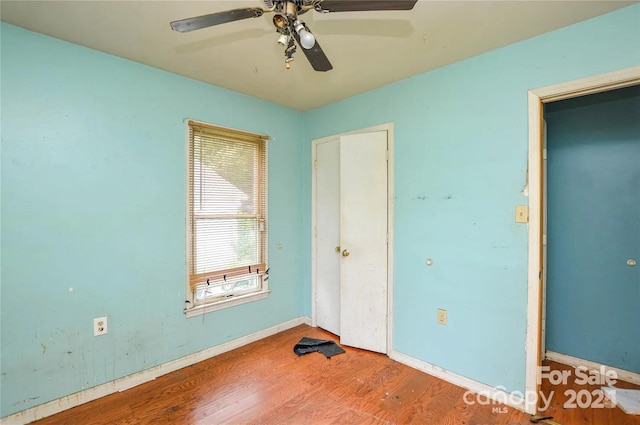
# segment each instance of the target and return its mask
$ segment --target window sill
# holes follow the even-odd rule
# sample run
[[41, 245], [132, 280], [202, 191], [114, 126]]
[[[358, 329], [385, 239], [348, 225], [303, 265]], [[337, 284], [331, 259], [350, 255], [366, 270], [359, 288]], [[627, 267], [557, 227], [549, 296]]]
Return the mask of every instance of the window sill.
[[185, 311], [185, 316], [189, 318], [215, 311], [263, 299], [268, 298], [270, 291], [268, 290], [233, 297], [213, 303], [200, 305]]

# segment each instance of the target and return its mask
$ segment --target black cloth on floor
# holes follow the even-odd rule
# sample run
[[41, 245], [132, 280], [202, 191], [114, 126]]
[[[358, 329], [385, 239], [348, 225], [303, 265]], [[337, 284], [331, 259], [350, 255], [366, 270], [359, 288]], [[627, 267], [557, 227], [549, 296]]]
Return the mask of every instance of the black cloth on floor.
[[320, 352], [328, 358], [338, 354], [345, 353], [345, 350], [340, 347], [336, 342], [328, 340], [322, 340], [304, 337], [294, 346], [294, 352], [299, 356], [313, 352]]

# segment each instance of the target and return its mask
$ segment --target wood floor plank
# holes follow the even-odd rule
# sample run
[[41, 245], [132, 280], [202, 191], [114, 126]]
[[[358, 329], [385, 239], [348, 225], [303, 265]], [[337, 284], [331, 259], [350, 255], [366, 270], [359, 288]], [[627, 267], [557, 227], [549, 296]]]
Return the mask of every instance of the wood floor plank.
[[[37, 425], [224, 425], [254, 424], [265, 425], [322, 425], [363, 424], [380, 425], [403, 424], [448, 425], [529, 425], [530, 416], [510, 407], [498, 404], [484, 405], [465, 403], [463, 396], [466, 390], [396, 362], [383, 355], [344, 346], [346, 353], [327, 359], [318, 352], [299, 357], [293, 353], [293, 346], [302, 336], [337, 340], [330, 333], [303, 325], [171, 373], [125, 391], [113, 394], [36, 422]], [[597, 409], [562, 409], [566, 399], [556, 395], [548, 413], [563, 425], [640, 425], [640, 417], [625, 415], [619, 408]], [[542, 387], [560, 394], [573, 386]], [[559, 364], [552, 364], [552, 368], [567, 368]], [[622, 383], [619, 387], [636, 388]]]

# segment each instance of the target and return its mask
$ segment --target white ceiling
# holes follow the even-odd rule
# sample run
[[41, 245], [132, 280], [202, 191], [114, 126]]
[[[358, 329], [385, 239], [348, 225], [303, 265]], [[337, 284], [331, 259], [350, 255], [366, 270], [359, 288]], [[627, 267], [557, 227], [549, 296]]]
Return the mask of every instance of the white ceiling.
[[314, 72], [299, 48], [290, 70], [285, 70], [283, 48], [276, 43], [277, 36], [271, 22], [272, 14], [181, 34], [170, 29], [169, 21], [238, 8], [263, 6], [262, 0], [205, 1], [0, 1], [0, 7], [1, 20], [27, 29], [256, 97], [301, 111], [307, 111], [442, 66], [635, 3], [628, 1], [442, 1], [419, 0], [412, 11], [318, 13], [312, 10], [302, 16], [334, 66], [328, 73]]

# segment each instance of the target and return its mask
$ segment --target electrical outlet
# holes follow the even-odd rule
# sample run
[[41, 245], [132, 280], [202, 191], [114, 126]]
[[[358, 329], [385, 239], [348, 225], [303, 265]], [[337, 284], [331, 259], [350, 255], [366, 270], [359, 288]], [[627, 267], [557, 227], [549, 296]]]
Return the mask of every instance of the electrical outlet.
[[447, 310], [443, 309], [438, 309], [437, 312], [437, 321], [439, 324], [446, 325], [447, 323]]
[[107, 317], [101, 317], [99, 318], [95, 318], [94, 321], [94, 336], [98, 336], [107, 334]]

